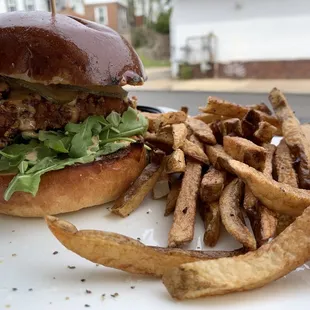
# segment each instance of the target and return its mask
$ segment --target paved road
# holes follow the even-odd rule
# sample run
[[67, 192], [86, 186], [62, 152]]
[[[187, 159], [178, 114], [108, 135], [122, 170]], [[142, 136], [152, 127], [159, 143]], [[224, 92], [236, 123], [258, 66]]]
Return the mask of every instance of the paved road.
[[[182, 106], [188, 106], [190, 109], [190, 113], [195, 114], [198, 112], [198, 107], [205, 105], [207, 97], [211, 95], [219, 97], [237, 103], [245, 105], [246, 104], [253, 104], [261, 102], [269, 103], [267, 95], [257, 94], [231, 93], [224, 93], [190, 92], [171, 92], [163, 91], [165, 92], [157, 91], [139, 91], [135, 92], [130, 92], [130, 95], [136, 95], [138, 98], [139, 105], [146, 105], [155, 107], [160, 106], [165, 106], [178, 109]], [[294, 110], [297, 116], [303, 124], [305, 122], [310, 122], [310, 95], [287, 95], [288, 101]]]

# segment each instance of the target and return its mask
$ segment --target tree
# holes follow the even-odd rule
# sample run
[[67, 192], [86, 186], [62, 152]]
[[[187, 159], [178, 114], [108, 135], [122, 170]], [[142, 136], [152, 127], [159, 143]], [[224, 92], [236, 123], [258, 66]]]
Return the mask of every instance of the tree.
[[155, 28], [156, 32], [164, 34], [169, 34], [170, 30], [169, 24], [171, 12], [172, 11], [171, 7], [168, 11], [162, 12], [159, 15], [157, 21], [155, 25]]

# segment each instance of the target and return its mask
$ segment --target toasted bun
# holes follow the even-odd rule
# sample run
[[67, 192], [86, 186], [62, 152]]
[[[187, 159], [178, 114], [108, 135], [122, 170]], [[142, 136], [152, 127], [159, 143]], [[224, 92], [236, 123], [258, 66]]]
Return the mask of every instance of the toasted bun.
[[34, 12], [13, 12], [0, 14], [0, 75], [3, 75], [32, 82], [46, 84], [68, 84], [78, 86], [111, 85], [142, 84], [146, 77], [142, 63], [137, 54], [126, 40], [113, 30], [105, 26], [79, 18], [58, 14], [54, 16], [48, 12], [36, 11]]
[[0, 213], [23, 217], [39, 217], [49, 214], [57, 214], [75, 211], [80, 209], [102, 204], [114, 200], [127, 190], [131, 183], [139, 176], [146, 164], [146, 153], [143, 144], [130, 144], [132, 145], [113, 154], [105, 156], [103, 158], [92, 163], [66, 167], [64, 169], [47, 173], [42, 176], [38, 193], [34, 198], [30, 193], [19, 192], [15, 192], [9, 201], [4, 201], [3, 196], [4, 192], [14, 175], [0, 175]]

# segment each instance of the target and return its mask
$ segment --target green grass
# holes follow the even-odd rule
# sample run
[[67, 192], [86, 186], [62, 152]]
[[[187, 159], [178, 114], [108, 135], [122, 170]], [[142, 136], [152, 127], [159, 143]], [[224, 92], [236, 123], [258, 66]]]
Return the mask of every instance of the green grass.
[[169, 67], [170, 65], [170, 61], [168, 60], [160, 60], [150, 59], [144, 56], [143, 54], [139, 53], [139, 55], [143, 63], [145, 68], [158, 67]]

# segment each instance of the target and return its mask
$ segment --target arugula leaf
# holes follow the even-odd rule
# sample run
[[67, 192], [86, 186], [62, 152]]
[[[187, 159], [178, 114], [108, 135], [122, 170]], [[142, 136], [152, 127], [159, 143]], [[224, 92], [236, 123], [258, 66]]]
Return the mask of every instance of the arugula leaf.
[[22, 160], [18, 166], [19, 172], [23, 174], [25, 173], [28, 167], [29, 163], [28, 161], [23, 160], [23, 162]]
[[123, 148], [127, 147], [130, 143], [131, 142], [111, 142], [106, 144], [96, 153], [96, 157], [102, 156], [105, 155], [111, 154]]
[[8, 186], [4, 194], [4, 198], [7, 202], [11, 198], [12, 194], [17, 191], [21, 191], [31, 193], [34, 197], [38, 190], [41, 178], [41, 175], [50, 171], [63, 169], [65, 166], [72, 165], [76, 163], [88, 163], [94, 161], [95, 157], [94, 155], [84, 157], [80, 158], [68, 158], [63, 160], [50, 158], [46, 158], [33, 167], [24, 174], [20, 173], [15, 176], [11, 181]]
[[121, 118], [120, 114], [114, 111], [112, 111], [106, 118], [106, 119], [112, 126], [116, 128], [118, 127], [120, 123], [122, 118]]

